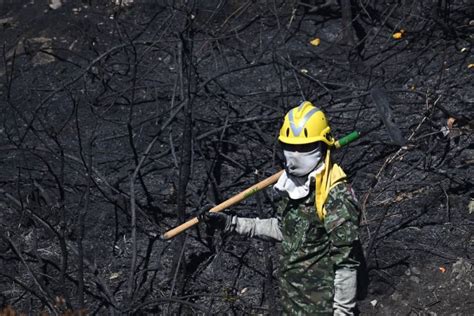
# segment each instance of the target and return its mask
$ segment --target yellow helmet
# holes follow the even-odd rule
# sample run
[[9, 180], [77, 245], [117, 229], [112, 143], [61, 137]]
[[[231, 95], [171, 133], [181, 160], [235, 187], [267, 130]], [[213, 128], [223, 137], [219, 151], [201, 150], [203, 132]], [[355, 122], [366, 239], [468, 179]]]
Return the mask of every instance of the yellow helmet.
[[336, 142], [330, 135], [330, 127], [324, 113], [313, 105], [311, 102], [305, 101], [298, 106], [292, 109], [285, 116], [283, 124], [280, 130], [279, 140], [286, 144], [307, 144], [315, 142], [322, 141], [331, 147]]

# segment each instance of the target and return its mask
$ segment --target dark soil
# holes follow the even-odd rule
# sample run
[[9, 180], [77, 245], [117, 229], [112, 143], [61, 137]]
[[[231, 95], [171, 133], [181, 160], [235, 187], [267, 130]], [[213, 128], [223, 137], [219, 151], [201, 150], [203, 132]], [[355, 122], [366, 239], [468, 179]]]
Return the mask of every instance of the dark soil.
[[[274, 314], [278, 312], [278, 244], [210, 234], [201, 226], [167, 242], [158, 237], [207, 203], [217, 204], [279, 170], [283, 166], [276, 138], [283, 115], [306, 98], [328, 113], [334, 136], [339, 138], [358, 128], [370, 133], [334, 154], [348, 174], [362, 206], [362, 245], [366, 259], [366, 273], [361, 273], [359, 309], [363, 315], [473, 315], [474, 193], [472, 189], [473, 159], [473, 8], [469, 1], [352, 1], [350, 24], [337, 3], [277, 1], [200, 1], [192, 2], [140, 1], [126, 8], [104, 1], [67, 1], [57, 10], [48, 9], [47, 1], [0, 1], [0, 38], [2, 43], [0, 76], [0, 305], [28, 314], [61, 314], [69, 310], [98, 314]], [[392, 140], [375, 107], [369, 91], [378, 86], [388, 95], [395, 125], [399, 127], [406, 142], [402, 147]], [[271, 217], [274, 213], [272, 190], [267, 190], [231, 208], [228, 212], [251, 217]], [[320, 37], [318, 46], [309, 43]]]

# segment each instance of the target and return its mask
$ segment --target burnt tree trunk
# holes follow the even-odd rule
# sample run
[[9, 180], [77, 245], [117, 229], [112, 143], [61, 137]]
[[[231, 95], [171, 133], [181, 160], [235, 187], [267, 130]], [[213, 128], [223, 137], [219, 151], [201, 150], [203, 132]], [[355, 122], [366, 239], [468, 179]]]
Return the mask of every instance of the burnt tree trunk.
[[[192, 107], [193, 101], [196, 91], [196, 73], [193, 63], [193, 33], [192, 24], [193, 20], [192, 15], [188, 13], [185, 29], [180, 35], [181, 42], [179, 47], [180, 63], [182, 80], [181, 99], [185, 102], [183, 110], [184, 117], [183, 128], [179, 161], [179, 173], [177, 197], [177, 202], [176, 202], [178, 221], [180, 223], [184, 222], [186, 218], [185, 207], [186, 209], [186, 196], [187, 186], [190, 178], [192, 158], [192, 120], [193, 111]], [[174, 292], [179, 294], [183, 291], [185, 279], [186, 264], [184, 256], [185, 244], [186, 235], [182, 234], [176, 239], [176, 251], [173, 260], [173, 267], [172, 271], [173, 281], [171, 293], [172, 296]]]
[[341, 0], [341, 6], [342, 24], [344, 32], [344, 42], [352, 48], [353, 48], [355, 44], [354, 42], [354, 38], [352, 22], [353, 17], [352, 14], [351, 4], [351, 0]]

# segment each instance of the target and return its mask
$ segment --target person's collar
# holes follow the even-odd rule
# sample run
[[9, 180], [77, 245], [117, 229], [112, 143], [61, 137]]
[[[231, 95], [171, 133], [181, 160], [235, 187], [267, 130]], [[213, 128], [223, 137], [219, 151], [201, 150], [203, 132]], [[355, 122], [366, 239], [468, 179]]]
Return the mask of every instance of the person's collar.
[[291, 199], [295, 200], [303, 198], [307, 196], [310, 192], [312, 183], [314, 183], [317, 175], [321, 173], [325, 169], [325, 165], [323, 161], [312, 171], [308, 175], [304, 177], [297, 177], [290, 174], [286, 171], [281, 175], [277, 182], [274, 186], [274, 189], [279, 193], [287, 196]]

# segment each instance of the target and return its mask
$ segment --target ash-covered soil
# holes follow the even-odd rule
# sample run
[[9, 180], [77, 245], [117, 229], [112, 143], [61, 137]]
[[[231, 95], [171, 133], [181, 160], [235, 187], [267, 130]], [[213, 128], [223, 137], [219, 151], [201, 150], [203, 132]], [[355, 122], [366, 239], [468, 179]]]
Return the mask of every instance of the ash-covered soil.
[[[362, 206], [362, 242], [367, 268], [361, 272], [359, 309], [362, 315], [473, 315], [474, 194], [472, 188], [473, 160], [473, 8], [468, 1], [385, 1], [351, 2], [352, 8], [329, 2], [243, 1], [139, 2], [123, 8], [104, 1], [67, 1], [58, 10], [51, 10], [45, 1], [0, 1], [0, 35], [1, 43], [0, 83], [0, 305], [25, 313], [63, 314], [68, 310], [92, 314], [278, 314], [278, 244], [208, 233], [202, 226], [168, 242], [158, 238], [203, 205], [221, 202], [283, 167], [276, 138], [283, 115], [302, 100], [311, 100], [328, 114], [335, 138], [357, 129], [371, 132], [334, 154], [348, 174]], [[370, 92], [373, 87], [381, 87], [389, 98], [393, 123], [400, 129], [406, 143], [401, 147], [392, 140], [375, 107]], [[267, 190], [228, 210], [243, 216], [271, 217], [274, 213], [272, 190]], [[310, 44], [318, 37], [319, 45]]]

